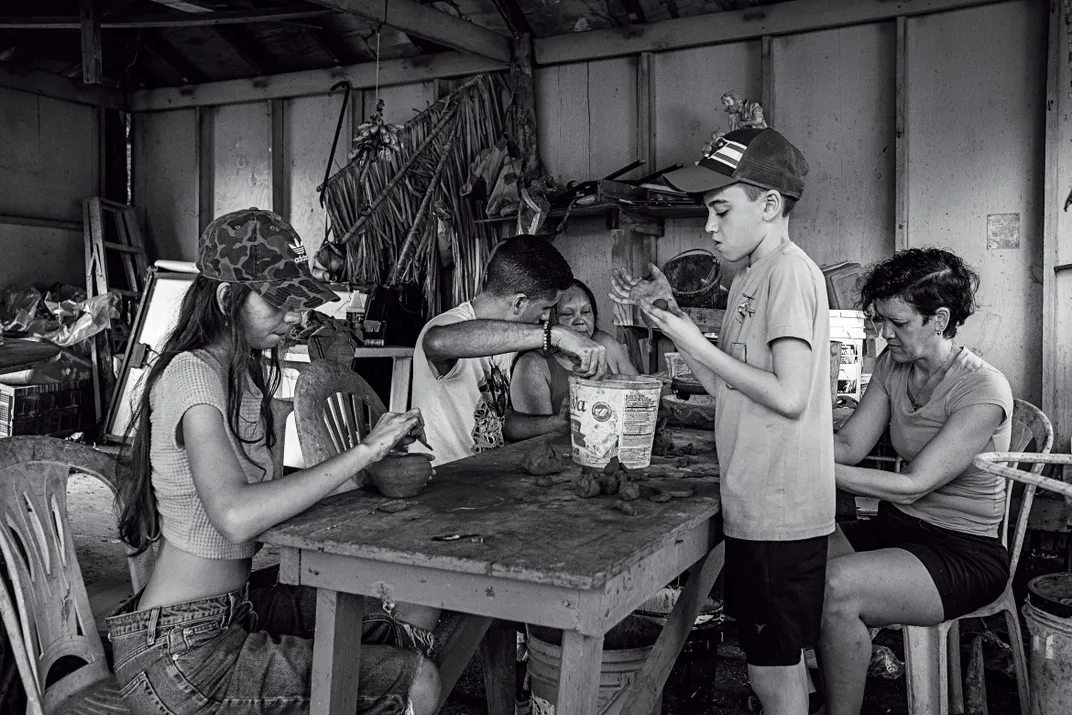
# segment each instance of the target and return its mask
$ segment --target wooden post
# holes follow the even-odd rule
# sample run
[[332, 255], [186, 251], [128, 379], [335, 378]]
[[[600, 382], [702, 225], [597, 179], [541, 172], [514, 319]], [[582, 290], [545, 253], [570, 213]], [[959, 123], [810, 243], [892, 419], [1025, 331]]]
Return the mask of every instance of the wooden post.
[[1069, 434], [1072, 428], [1072, 361], [1069, 348], [1072, 329], [1072, 271], [1062, 268], [1072, 261], [1072, 215], [1065, 210], [1066, 198], [1072, 191], [1072, 80], [1069, 58], [1070, 45], [1065, 23], [1070, 19], [1064, 16], [1064, 2], [1050, 3], [1046, 110], [1043, 278], [1044, 294], [1043, 317], [1043, 411], [1050, 417], [1055, 432], [1054, 453], [1067, 452], [1070, 445]]
[[198, 230], [203, 232], [214, 217], [214, 158], [213, 119], [214, 107], [196, 107], [197, 126], [198, 130], [197, 140], [198, 194]]
[[765, 120], [769, 126], [774, 126], [774, 112], [775, 104], [774, 93], [773, 38], [769, 35], [764, 35], [761, 40], [761, 103]]
[[654, 53], [646, 52], [639, 55], [637, 70], [637, 154], [638, 158], [644, 159], [646, 163], [641, 175], [646, 175], [658, 170], [657, 163], [656, 121], [655, 117], [656, 99], [656, 91], [654, 79]]
[[902, 16], [896, 19], [895, 99], [895, 228], [895, 250], [902, 250], [910, 247], [908, 228], [908, 144], [906, 81], [906, 19]]
[[269, 100], [269, 108], [271, 127], [269, 141], [271, 171], [272, 211], [289, 220], [289, 211], [286, 181], [287, 177], [286, 164], [284, 130], [284, 100], [278, 99]]
[[103, 78], [102, 67], [101, 32], [100, 17], [95, 0], [81, 0], [80, 7], [82, 62], [82, 80], [84, 84], [101, 84]]
[[[634, 276], [647, 276], [650, 264], [656, 262], [656, 240], [664, 234], [664, 219], [639, 216], [618, 209], [608, 212], [608, 225], [613, 241], [611, 255], [612, 268], [621, 266]], [[644, 326], [637, 310], [614, 304], [614, 323], [618, 328], [618, 337], [627, 347], [630, 359], [640, 371], [651, 368], [650, 360], [646, 361], [640, 350], [635, 328]]]

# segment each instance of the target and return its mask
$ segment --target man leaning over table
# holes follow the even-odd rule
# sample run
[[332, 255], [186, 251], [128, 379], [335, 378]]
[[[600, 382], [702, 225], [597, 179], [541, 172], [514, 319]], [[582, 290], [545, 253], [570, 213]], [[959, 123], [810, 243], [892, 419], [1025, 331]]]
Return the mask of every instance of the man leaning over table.
[[[601, 377], [606, 371], [605, 347], [566, 327], [549, 324], [550, 311], [574, 279], [569, 264], [547, 239], [523, 234], [500, 243], [488, 263], [483, 290], [474, 298], [429, 320], [419, 336], [415, 349], [413, 369], [413, 406], [421, 410], [435, 466], [503, 446], [503, 426], [509, 406], [509, 381], [514, 358], [519, 351], [559, 349], [576, 361], [576, 374], [587, 377]], [[545, 434], [553, 429], [547, 422], [562, 420], [560, 415], [542, 416], [517, 415], [521, 435]]]

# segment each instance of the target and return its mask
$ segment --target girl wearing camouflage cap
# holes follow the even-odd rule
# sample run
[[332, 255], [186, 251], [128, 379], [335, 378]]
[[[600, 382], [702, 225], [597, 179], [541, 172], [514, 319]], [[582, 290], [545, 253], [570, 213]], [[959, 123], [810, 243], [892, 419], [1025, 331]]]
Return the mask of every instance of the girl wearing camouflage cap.
[[[270, 402], [280, 380], [279, 348], [303, 312], [338, 297], [309, 274], [300, 238], [289, 224], [272, 212], [250, 209], [218, 217], [200, 237], [197, 264], [200, 273], [183, 299], [177, 324], [146, 377], [133, 428], [131, 479], [119, 485], [120, 533], [124, 541], [139, 552], [153, 546], [158, 554], [148, 585], [107, 619], [117, 678], [126, 704], [133, 713], [306, 713], [309, 708], [316, 592], [277, 584], [260, 587], [250, 575], [256, 535], [298, 514], [348, 482], [351, 477], [424, 431], [419, 410], [385, 415], [361, 444], [320, 464], [280, 478], [273, 471], [273, 423]], [[439, 699], [439, 675], [434, 665], [421, 652], [432, 642], [428, 633], [379, 611], [365, 617], [360, 665], [358, 711], [375, 715], [432, 714]]]

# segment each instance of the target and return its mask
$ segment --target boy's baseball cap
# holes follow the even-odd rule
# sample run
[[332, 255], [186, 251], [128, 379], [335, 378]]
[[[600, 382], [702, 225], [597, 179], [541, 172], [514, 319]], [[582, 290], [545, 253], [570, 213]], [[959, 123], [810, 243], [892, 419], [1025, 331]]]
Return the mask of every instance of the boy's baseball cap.
[[775, 129], [755, 129], [747, 128], [730, 132], [718, 138], [707, 153], [694, 165], [670, 172], [663, 177], [671, 186], [687, 193], [700, 195], [733, 183], [740, 182], [778, 191], [785, 196], [799, 199], [804, 189], [804, 179], [809, 169], [803, 153]]
[[256, 208], [249, 208], [220, 216], [211, 222], [200, 237], [196, 265], [202, 275], [222, 281], [246, 284], [275, 308], [290, 311], [306, 311], [340, 298], [326, 284], [311, 275], [302, 241], [293, 227], [276, 213]]

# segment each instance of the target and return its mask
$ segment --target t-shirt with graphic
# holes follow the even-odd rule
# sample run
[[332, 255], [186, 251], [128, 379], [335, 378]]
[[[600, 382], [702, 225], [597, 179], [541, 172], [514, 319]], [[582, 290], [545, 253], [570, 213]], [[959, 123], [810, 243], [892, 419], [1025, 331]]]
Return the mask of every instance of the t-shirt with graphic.
[[805, 340], [811, 347], [810, 361], [797, 367], [809, 374], [809, 397], [804, 411], [796, 418], [783, 417], [719, 380], [716, 391], [715, 439], [721, 474], [721, 494], [725, 535], [738, 539], [764, 541], [802, 540], [831, 534], [834, 528], [835, 496], [832, 415], [829, 376], [829, 312], [824, 277], [814, 262], [796, 245], [788, 241], [737, 275], [732, 284], [718, 346], [729, 355], [761, 370], [773, 372], [773, 355], [770, 344], [781, 337]]
[[[942, 428], [955, 411], [977, 404], [992, 404], [1002, 408], [1005, 416], [982, 451], [1007, 451], [1010, 445], [1013, 397], [1009, 383], [1001, 372], [965, 348], [961, 349], [925, 404], [916, 409], [908, 396], [908, 380], [911, 364], [894, 362], [887, 350], [876, 361], [869, 390], [876, 388], [888, 395], [890, 408], [890, 441], [898, 455], [907, 462], [912, 461]], [[893, 505], [904, 512], [932, 524], [956, 531], [995, 538], [1005, 510], [1005, 480], [969, 464], [965, 471], [948, 483], [908, 505]]]
[[[422, 339], [432, 327], [452, 324], [477, 319], [471, 303], [466, 302], [431, 319], [422, 330], [415, 347], [412, 384], [413, 406], [421, 409], [427, 437], [433, 453], [433, 465], [442, 464], [503, 446], [504, 440], [502, 429], [509, 401], [509, 384], [510, 372], [516, 353], [512, 352], [488, 357], [459, 359], [449, 373], [440, 376], [425, 354]], [[419, 443], [410, 447], [412, 452], [419, 448]]]

